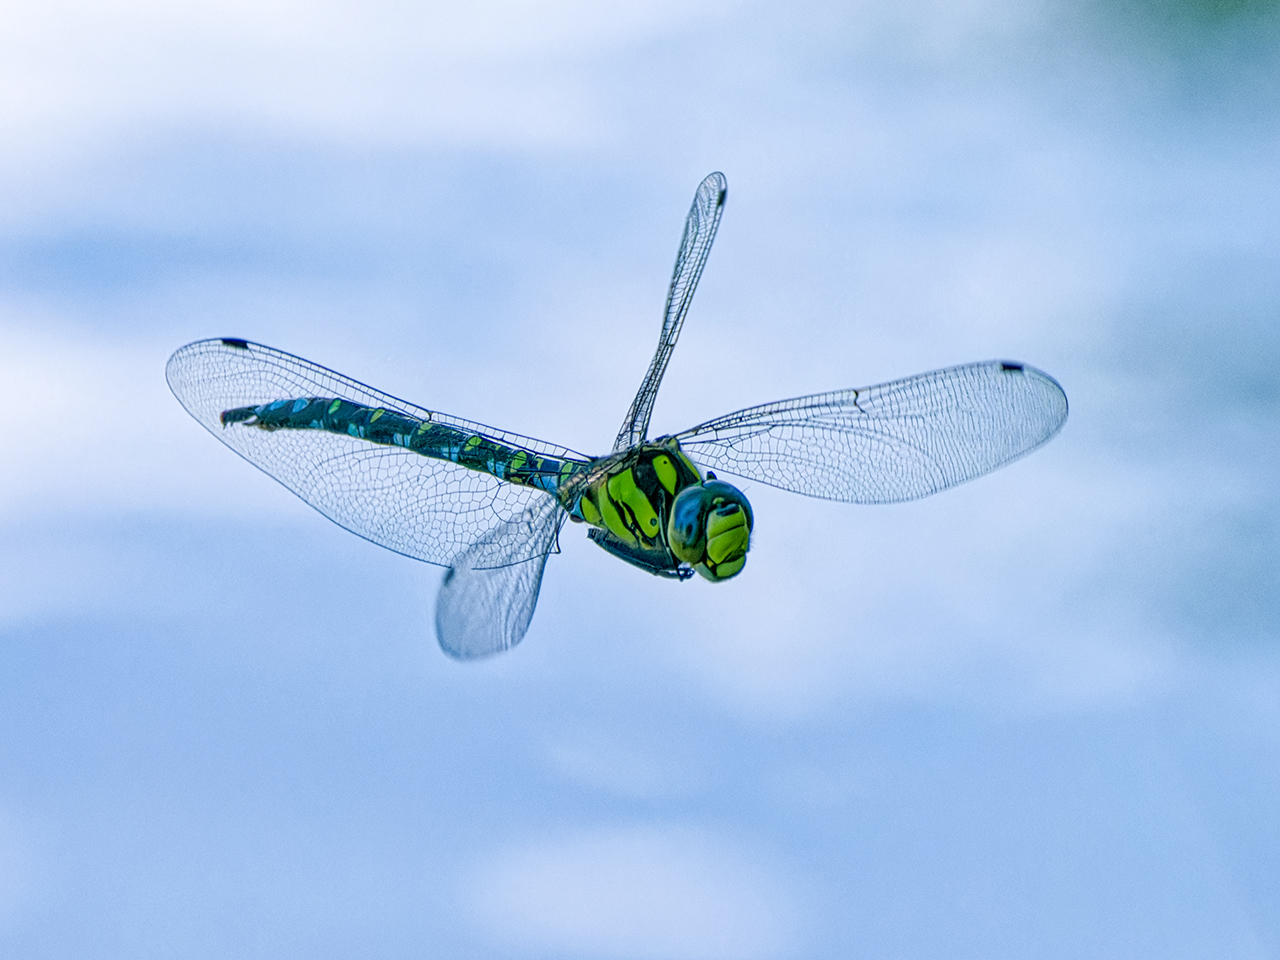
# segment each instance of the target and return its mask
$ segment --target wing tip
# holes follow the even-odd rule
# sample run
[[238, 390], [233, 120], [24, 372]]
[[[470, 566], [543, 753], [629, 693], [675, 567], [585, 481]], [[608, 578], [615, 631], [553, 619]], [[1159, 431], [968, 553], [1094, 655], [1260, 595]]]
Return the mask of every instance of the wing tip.
[[706, 176], [701, 183], [699, 189], [707, 188], [707, 192], [715, 191], [715, 201], [713, 205], [716, 209], [724, 206], [727, 198], [727, 179], [721, 171], [714, 171]]
[[1064, 388], [1053, 376], [1035, 367], [1017, 361], [1002, 360], [993, 362], [998, 364], [1001, 372], [1010, 373], [1017, 373], [1037, 379], [1051, 386], [1059, 395], [1063, 408], [1062, 416], [1058, 426], [1065, 422], [1069, 411], [1069, 401]]
[[1064, 388], [1053, 376], [1035, 367], [1014, 361], [999, 361], [1001, 372], [1018, 373], [1037, 381], [1044, 387], [1049, 387], [1051, 396], [1058, 406], [1053, 412], [1050, 421], [1046, 424], [1047, 428], [1039, 440], [1011, 458], [1006, 463], [1012, 462], [1038, 449], [1059, 434], [1068, 420], [1070, 411], [1070, 403]]

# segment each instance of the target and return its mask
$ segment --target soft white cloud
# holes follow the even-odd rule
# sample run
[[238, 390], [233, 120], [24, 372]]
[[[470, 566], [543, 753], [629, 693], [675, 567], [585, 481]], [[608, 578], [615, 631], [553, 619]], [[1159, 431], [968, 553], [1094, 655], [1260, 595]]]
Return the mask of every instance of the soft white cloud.
[[5, 349], [0, 356], [0, 377], [11, 412], [6, 425], [7, 455], [0, 464], [0, 521], [55, 515], [206, 509], [220, 511], [231, 476], [245, 477], [241, 465], [194, 425], [168, 389], [163, 373], [170, 346], [157, 341], [59, 332], [56, 323], [43, 328], [41, 312], [10, 304], [0, 305], [0, 327], [5, 333]]
[[503, 853], [478, 871], [472, 885], [472, 914], [491, 936], [524, 954], [545, 952], [636, 960], [759, 960], [788, 954], [797, 943], [796, 912], [791, 893], [775, 878], [730, 845], [693, 830], [674, 827], [640, 827], [586, 832], [532, 843]]
[[486, 0], [474, 3], [232, 2], [163, 3], [140, 0], [104, 4], [74, 0], [44, 4], [5, 3], [0, 23], [0, 129], [5, 130], [0, 158], [28, 168], [54, 155], [73, 154], [88, 141], [117, 138], [141, 127], [195, 124], [260, 126], [338, 142], [490, 142], [542, 144], [579, 141], [584, 127], [605, 122], [581, 68], [616, 46], [694, 27], [730, 4], [716, 0], [693, 5], [660, 0], [604, 5], [576, 1]]

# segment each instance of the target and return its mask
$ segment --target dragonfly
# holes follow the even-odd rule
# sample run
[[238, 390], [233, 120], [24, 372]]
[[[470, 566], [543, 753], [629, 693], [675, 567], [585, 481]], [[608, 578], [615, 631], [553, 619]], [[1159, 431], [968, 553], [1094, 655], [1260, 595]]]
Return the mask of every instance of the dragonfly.
[[565, 521], [585, 524], [590, 539], [613, 556], [660, 578], [725, 581], [742, 574], [751, 545], [755, 513], [741, 489], [716, 475], [721, 473], [817, 498], [863, 504], [893, 503], [921, 498], [990, 472], [1036, 449], [1060, 430], [1069, 412], [1065, 392], [1051, 376], [1026, 364], [1004, 360], [970, 363], [869, 387], [835, 390], [749, 407], [676, 433], [647, 439], [654, 403], [721, 220], [728, 189], [724, 175], [714, 172], [700, 183], [685, 222], [655, 353], [608, 455], [594, 456], [415, 405], [300, 357], [244, 339], [216, 338], [191, 343], [174, 352], [165, 369], [171, 390], [190, 414], [221, 441], [342, 527], [397, 553], [446, 568], [434, 613], [438, 640], [446, 655], [465, 660], [497, 654], [521, 642], [534, 614], [547, 558], [556, 551]]

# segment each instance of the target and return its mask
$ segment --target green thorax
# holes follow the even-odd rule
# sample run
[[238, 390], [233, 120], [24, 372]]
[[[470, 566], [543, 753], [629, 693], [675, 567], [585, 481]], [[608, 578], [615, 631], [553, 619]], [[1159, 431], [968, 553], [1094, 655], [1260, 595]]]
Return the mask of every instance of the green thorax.
[[568, 479], [558, 493], [572, 520], [593, 525], [592, 539], [615, 555], [651, 572], [675, 574], [679, 565], [668, 542], [668, 522], [673, 501], [682, 489], [702, 483], [702, 475], [673, 437], [641, 444], [620, 453], [597, 459], [585, 470]]

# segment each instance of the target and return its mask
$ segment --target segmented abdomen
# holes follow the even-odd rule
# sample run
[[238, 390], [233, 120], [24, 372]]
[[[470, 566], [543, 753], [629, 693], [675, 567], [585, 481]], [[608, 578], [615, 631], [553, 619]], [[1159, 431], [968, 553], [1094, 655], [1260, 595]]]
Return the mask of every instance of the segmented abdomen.
[[297, 398], [223, 411], [220, 418], [224, 426], [236, 424], [272, 431], [279, 429], [307, 429], [347, 435], [378, 444], [398, 446], [427, 457], [449, 461], [468, 468], [488, 473], [502, 480], [543, 490], [557, 497], [563, 482], [584, 466], [576, 462], [541, 456], [478, 434], [381, 408], [374, 408], [336, 398]]

